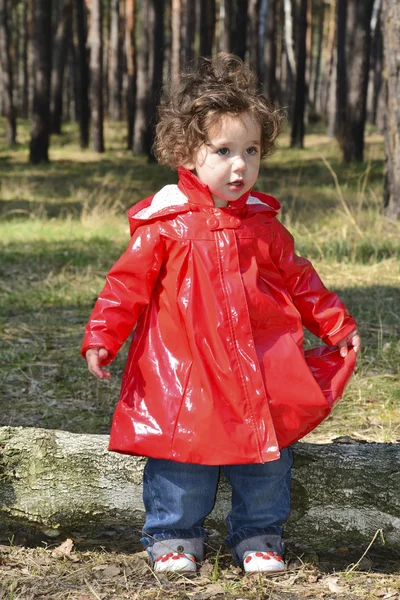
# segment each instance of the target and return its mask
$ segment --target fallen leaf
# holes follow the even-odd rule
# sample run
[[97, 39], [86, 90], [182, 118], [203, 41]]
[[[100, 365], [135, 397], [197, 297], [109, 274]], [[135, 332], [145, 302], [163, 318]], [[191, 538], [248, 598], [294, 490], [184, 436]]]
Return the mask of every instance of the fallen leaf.
[[205, 560], [200, 568], [199, 572], [201, 576], [205, 576], [210, 575], [213, 571], [214, 567], [209, 560]]
[[195, 593], [193, 597], [192, 595], [193, 600], [208, 600], [208, 599], [221, 594], [225, 594], [225, 591], [221, 584], [213, 584], [209, 586], [206, 589], [199, 593]]
[[383, 600], [394, 599], [394, 597], [397, 597], [398, 593], [399, 592], [393, 589], [389, 588], [387, 591], [387, 592], [383, 598]]
[[69, 538], [52, 551], [51, 555], [56, 558], [70, 558], [71, 552], [73, 547], [73, 543], [72, 539]]
[[118, 567], [111, 565], [109, 566], [107, 566], [103, 571], [103, 572], [104, 577], [113, 577], [118, 575], [121, 573], [121, 569]]
[[325, 582], [327, 585], [331, 593], [332, 592], [337, 594], [341, 594], [344, 593], [344, 588], [338, 585], [338, 578], [331, 578], [326, 578]]

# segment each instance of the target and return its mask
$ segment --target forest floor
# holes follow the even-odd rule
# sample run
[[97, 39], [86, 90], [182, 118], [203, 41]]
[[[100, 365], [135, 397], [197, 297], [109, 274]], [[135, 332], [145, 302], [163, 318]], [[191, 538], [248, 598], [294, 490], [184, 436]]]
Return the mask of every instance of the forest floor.
[[[84, 327], [107, 271], [127, 244], [129, 234], [124, 210], [165, 184], [175, 182], [175, 174], [125, 151], [121, 124], [114, 125], [106, 130], [107, 152], [101, 156], [78, 148], [76, 127], [66, 127], [63, 136], [53, 138], [49, 165], [32, 166], [28, 162], [29, 124], [19, 123], [19, 144], [12, 150], [0, 145], [0, 247], [0, 425], [61, 429], [78, 433], [107, 433], [118, 392], [126, 351], [122, 350], [112, 367], [112, 380], [106, 383], [90, 378], [78, 353]], [[283, 135], [278, 151], [263, 164], [257, 188], [277, 197], [282, 204], [282, 220], [295, 236], [298, 253], [310, 258], [327, 285], [339, 293], [359, 323], [363, 346], [355, 375], [344, 397], [330, 417], [306, 441], [323, 444], [343, 435], [375, 442], [400, 442], [400, 223], [387, 221], [382, 214], [383, 172], [383, 140], [371, 131], [366, 138], [366, 162], [361, 165], [342, 165], [336, 143], [317, 131], [307, 136], [305, 150], [288, 150], [288, 137]], [[74, 539], [74, 546], [55, 553], [63, 540], [44, 540], [29, 548], [12, 539], [0, 548], [0, 599], [27, 600], [35, 598], [76, 600], [99, 599], [105, 600], [169, 598], [203, 600], [208, 598], [236, 600], [369, 599], [374, 598], [400, 600], [400, 557], [374, 553], [375, 543], [363, 558], [366, 548], [360, 548], [359, 556], [347, 556], [345, 548], [341, 557], [289, 555], [290, 569], [286, 574], [268, 578], [244, 577], [225, 554], [212, 549], [197, 578], [177, 577], [171, 580], [153, 574], [139, 548], [86, 547], [82, 540]], [[4, 139], [4, 121], [0, 121], [0, 139]], [[307, 333], [307, 346], [317, 341]]]

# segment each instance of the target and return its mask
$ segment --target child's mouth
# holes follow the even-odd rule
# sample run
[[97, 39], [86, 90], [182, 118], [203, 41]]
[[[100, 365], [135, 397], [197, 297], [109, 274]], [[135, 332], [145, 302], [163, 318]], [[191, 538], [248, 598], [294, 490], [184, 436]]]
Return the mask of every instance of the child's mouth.
[[231, 190], [236, 190], [240, 189], [244, 186], [244, 182], [242, 181], [233, 181], [228, 184]]

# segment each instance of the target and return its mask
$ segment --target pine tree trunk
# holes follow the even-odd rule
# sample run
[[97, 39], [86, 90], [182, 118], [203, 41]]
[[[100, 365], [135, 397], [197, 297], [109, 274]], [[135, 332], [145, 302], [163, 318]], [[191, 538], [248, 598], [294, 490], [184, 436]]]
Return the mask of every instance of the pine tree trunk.
[[91, 93], [92, 134], [92, 144], [93, 150], [100, 153], [104, 153], [104, 141], [103, 126], [104, 114], [103, 91], [103, 13], [102, 0], [91, 0], [91, 19], [90, 42], [90, 71]]
[[10, 147], [16, 143], [16, 118], [13, 94], [13, 68], [10, 51], [11, 44], [11, 40], [9, 24], [9, 8], [7, 0], [0, 0], [0, 53], [2, 69], [3, 105], [3, 113], [7, 120], [7, 142]]
[[[125, 534], [130, 541], [144, 523], [144, 509], [142, 499], [142, 481], [145, 458], [122, 455], [107, 451], [108, 436], [71, 434], [67, 432], [43, 429], [0, 427], [0, 511], [2, 524], [0, 541], [8, 544], [8, 538], [15, 535], [17, 544], [20, 535], [39, 533], [45, 541], [47, 535], [90, 534], [91, 539], [97, 537], [99, 546], [114, 531], [118, 539]], [[387, 548], [398, 552], [400, 548], [399, 510], [400, 482], [397, 466], [400, 462], [400, 444], [311, 444], [299, 443], [294, 445], [294, 460], [291, 516], [285, 528], [287, 545], [305, 550], [355, 549], [360, 558], [360, 548], [365, 549], [378, 529], [382, 530]], [[231, 508], [231, 489], [222, 477], [219, 487], [215, 506], [206, 523], [206, 527], [225, 533], [225, 518]]]
[[112, 120], [119, 121], [122, 117], [122, 69], [121, 60], [120, 37], [120, 0], [111, 0], [111, 23], [110, 30], [109, 53], [108, 79], [109, 95], [109, 114]]
[[278, 96], [277, 87], [276, 71], [277, 65], [277, 45], [278, 23], [278, 10], [279, 0], [268, 0], [268, 5], [266, 19], [266, 26], [265, 30], [266, 36], [263, 55], [264, 64], [262, 77], [263, 81], [263, 91], [265, 95], [273, 101], [276, 101]]
[[216, 0], [200, 0], [200, 23], [199, 30], [200, 42], [199, 40], [200, 48], [200, 56], [211, 56], [212, 54], [215, 33], [216, 13]]
[[171, 33], [172, 37], [171, 46], [170, 64], [171, 72], [171, 79], [174, 85], [178, 81], [181, 69], [181, 40], [182, 12], [182, 0], [172, 0], [171, 29], [172, 29]]
[[385, 215], [391, 219], [400, 219], [400, 6], [397, 0], [384, 0], [383, 4], [382, 19], [384, 47], [384, 53], [387, 101], [385, 115], [385, 180], [384, 197]]
[[233, 8], [233, 0], [220, 0], [219, 15], [220, 30], [220, 34], [218, 42], [218, 48], [220, 52], [225, 52], [229, 53], [232, 49], [232, 30]]
[[149, 109], [148, 132], [149, 141], [147, 147], [147, 156], [150, 161], [155, 161], [152, 149], [155, 133], [155, 128], [157, 117], [157, 108], [160, 101], [163, 78], [164, 50], [164, 8], [165, 4], [164, 0], [149, 0], [149, 35], [150, 57], [150, 71], [152, 75]]
[[20, 116], [27, 119], [29, 115], [29, 80], [28, 57], [28, 49], [30, 25], [30, 16], [28, 16], [30, 8], [29, 2], [23, 2], [22, 15], [22, 23], [21, 32], [22, 36], [21, 75], [21, 82], [20, 86], [21, 92], [21, 101]]
[[52, 55], [52, 0], [35, 0], [33, 18], [33, 37], [32, 42], [33, 46], [35, 75], [32, 126], [30, 145], [30, 162], [35, 163], [48, 162], [48, 154], [50, 130], [50, 90]]
[[260, 55], [259, 48], [259, 37], [258, 33], [259, 27], [259, 8], [260, 0], [249, 0], [248, 7], [248, 17], [247, 22], [248, 30], [247, 34], [249, 42], [248, 45], [248, 62], [251, 69], [260, 76], [259, 55]]
[[64, 0], [62, 5], [56, 33], [53, 45], [54, 51], [54, 56], [51, 83], [51, 133], [60, 134], [63, 109], [63, 96], [65, 67], [67, 63], [68, 53], [70, 46], [72, 30], [72, 0]]
[[196, 27], [196, 0], [185, 0], [185, 8], [183, 16], [183, 22], [181, 46], [181, 65], [184, 67], [194, 59], [194, 47]]
[[149, 30], [148, 26], [149, 14], [149, 2], [140, 2], [140, 14], [139, 18], [140, 26], [140, 36], [137, 57], [137, 86], [134, 128], [133, 151], [134, 154], [147, 154], [149, 146], [149, 128], [148, 123], [149, 111], [148, 113], [152, 76], [150, 72], [150, 65]]
[[243, 60], [245, 59], [247, 42], [247, 24], [248, 4], [248, 0], [236, 0], [234, 20], [234, 31], [232, 47], [234, 53], [238, 55]]
[[337, 74], [337, 138], [343, 153], [344, 163], [363, 162], [364, 144], [364, 133], [366, 117], [366, 104], [371, 44], [370, 25], [374, 0], [338, 0], [338, 51]]
[[306, 83], [306, 47], [307, 25], [307, 0], [296, 0], [296, 12], [295, 21], [297, 26], [296, 45], [296, 75], [295, 96], [292, 120], [291, 147], [304, 148], [304, 133], [305, 129], [304, 122], [307, 88]]
[[126, 0], [125, 13], [126, 13], [125, 28], [125, 45], [126, 53], [127, 75], [127, 113], [128, 130], [127, 138], [128, 140], [127, 147], [128, 151], [133, 149], [133, 139], [135, 112], [136, 92], [136, 48], [135, 37], [136, 15], [136, 0]]
[[319, 7], [318, 18], [317, 41], [317, 51], [315, 59], [312, 63], [312, 70], [309, 89], [309, 97], [314, 115], [320, 117], [321, 115], [321, 96], [319, 92], [321, 72], [323, 47], [324, 26], [325, 16], [325, 5], [322, 1]]
[[78, 67], [77, 86], [77, 95], [76, 100], [80, 134], [80, 146], [83, 150], [89, 146], [89, 127], [90, 119], [89, 96], [89, 76], [88, 59], [86, 46], [87, 38], [87, 18], [84, 0], [74, 0], [75, 15], [76, 17], [75, 22], [76, 30]]

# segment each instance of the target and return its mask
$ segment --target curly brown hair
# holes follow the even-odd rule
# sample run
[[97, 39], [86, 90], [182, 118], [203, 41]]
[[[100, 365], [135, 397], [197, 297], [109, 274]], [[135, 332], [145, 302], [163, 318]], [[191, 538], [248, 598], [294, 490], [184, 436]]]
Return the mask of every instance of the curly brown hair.
[[166, 164], [175, 169], [180, 165], [191, 163], [197, 150], [206, 142], [209, 129], [215, 125], [223, 114], [239, 116], [248, 110], [261, 129], [261, 156], [265, 156], [273, 152], [275, 139], [282, 130], [285, 115], [258, 90], [257, 77], [241, 59], [233, 54], [220, 53], [211, 59], [202, 57], [198, 59], [196, 67], [192, 70], [182, 73], [178, 84], [171, 87], [158, 109], [158, 121], [153, 151], [160, 164]]

